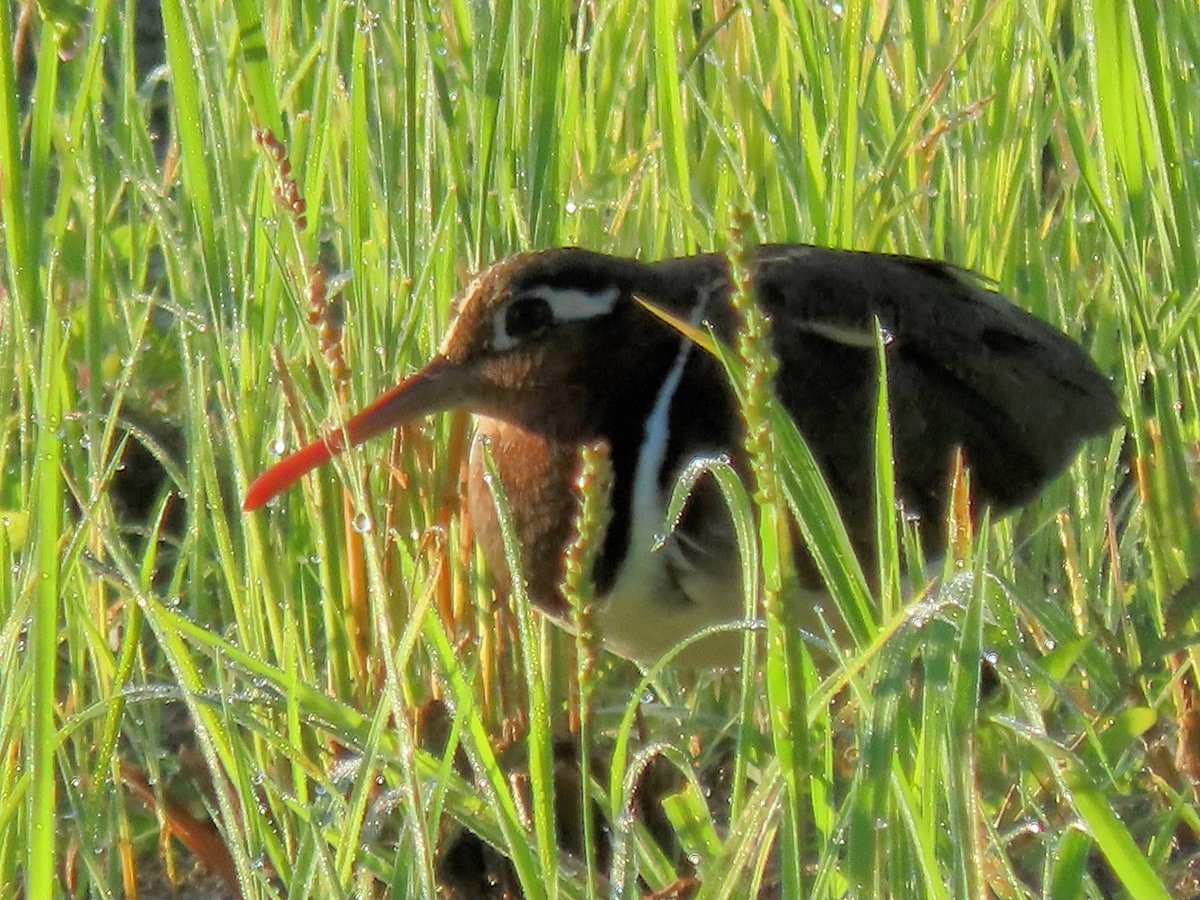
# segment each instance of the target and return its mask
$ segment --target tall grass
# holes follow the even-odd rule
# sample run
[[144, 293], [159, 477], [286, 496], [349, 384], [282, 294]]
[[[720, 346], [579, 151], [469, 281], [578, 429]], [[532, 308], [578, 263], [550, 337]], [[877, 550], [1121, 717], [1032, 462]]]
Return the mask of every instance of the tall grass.
[[[1194, 576], [1200, 568], [1199, 423], [1200, 20], [1190, 2], [600, 3], [160, 3], [0, 5], [0, 213], [4, 217], [0, 371], [12, 411], [0, 420], [0, 571], [0, 821], [0, 896], [120, 896], [161, 869], [185, 878], [193, 851], [251, 897], [432, 896], [477, 835], [483, 872], [531, 897], [632, 896], [695, 874], [695, 896], [1180, 897], [1196, 891], [1200, 765]], [[495, 600], [458, 508], [466, 420], [447, 415], [346, 458], [263, 513], [237, 512], [247, 481], [277, 454], [363, 403], [429, 356], [471, 271], [516, 249], [569, 243], [649, 258], [734, 245], [740, 240], [802, 241], [942, 257], [990, 275], [1022, 305], [1083, 341], [1118, 388], [1129, 427], [1090, 445], [1066, 475], [1019, 515], [959, 530], [937, 591], [899, 592], [898, 560], [916, 555], [914, 535], [881, 522], [883, 602], [865, 603], [866, 578], [838, 548], [838, 527], [786, 421], [774, 414], [765, 507], [726, 483], [748, 533], [749, 573], [788, 604], [787, 516], [798, 515], [832, 561], [833, 601], [855, 611], [832, 672], [817, 671], [772, 618], [758, 674], [646, 673], [603, 655], [583, 694], [573, 688], [575, 640]], [[572, 787], [553, 739], [582, 695], [590, 782]], [[595, 803], [606, 848], [572, 854], [556, 836], [582, 825], [586, 802]], [[328, 348], [305, 318], [310, 298], [333, 304]], [[665, 779], [660, 825], [637, 814]], [[877, 428], [878, 471], [891, 468], [887, 429]], [[327, 268], [328, 297], [315, 292], [309, 266]], [[729, 210], [750, 214], [737, 240]]]

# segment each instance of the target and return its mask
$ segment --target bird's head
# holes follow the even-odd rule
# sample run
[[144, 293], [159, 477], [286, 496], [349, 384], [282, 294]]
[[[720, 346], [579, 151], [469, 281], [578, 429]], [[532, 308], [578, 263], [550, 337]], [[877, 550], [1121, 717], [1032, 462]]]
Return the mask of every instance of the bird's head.
[[515, 255], [496, 263], [479, 274], [462, 294], [455, 317], [436, 355], [422, 368], [345, 422], [341, 428], [278, 462], [252, 483], [242, 507], [248, 511], [260, 507], [337, 453], [381, 433], [436, 412], [459, 409], [510, 421], [535, 430], [587, 439], [588, 423], [594, 421], [595, 383], [621, 367], [615, 361], [624, 353], [639, 319], [650, 329], [658, 328], [632, 298], [649, 271], [642, 263], [570, 247]]

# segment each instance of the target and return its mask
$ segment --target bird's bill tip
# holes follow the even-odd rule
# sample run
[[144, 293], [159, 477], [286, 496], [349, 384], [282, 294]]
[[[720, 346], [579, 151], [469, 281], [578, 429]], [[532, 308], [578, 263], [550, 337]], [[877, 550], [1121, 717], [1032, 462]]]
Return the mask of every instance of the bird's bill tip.
[[329, 460], [333, 455], [327, 439], [321, 439], [310, 444], [284, 458], [258, 476], [249, 487], [242, 503], [242, 510], [247, 512], [259, 509], [272, 499], [285, 491], [306, 474]]

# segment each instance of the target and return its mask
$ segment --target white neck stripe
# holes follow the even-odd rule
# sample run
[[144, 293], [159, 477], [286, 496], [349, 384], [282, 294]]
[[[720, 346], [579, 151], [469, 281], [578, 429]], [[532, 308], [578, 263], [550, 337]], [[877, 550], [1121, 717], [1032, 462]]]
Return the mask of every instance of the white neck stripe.
[[[644, 552], [647, 548], [639, 545], [653, 543], [653, 537], [662, 525], [661, 519], [664, 512], [659, 483], [669, 441], [669, 423], [671, 402], [682, 378], [693, 344], [690, 338], [683, 335], [677, 356], [660, 389], [650, 414], [647, 419], [641, 448], [638, 457], [631, 500], [630, 539], [628, 553]], [[713, 288], [724, 282], [714, 282], [714, 286], [702, 287], [699, 292], [699, 299], [688, 318], [693, 327], [699, 325]]]

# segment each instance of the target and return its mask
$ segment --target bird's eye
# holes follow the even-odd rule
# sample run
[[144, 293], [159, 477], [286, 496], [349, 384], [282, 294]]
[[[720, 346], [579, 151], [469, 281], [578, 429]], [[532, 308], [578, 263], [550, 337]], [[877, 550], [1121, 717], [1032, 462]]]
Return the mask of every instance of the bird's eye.
[[529, 340], [543, 335], [554, 323], [554, 314], [549, 302], [541, 296], [528, 296], [514, 300], [509, 305], [505, 313], [504, 326], [506, 335], [513, 340]]

